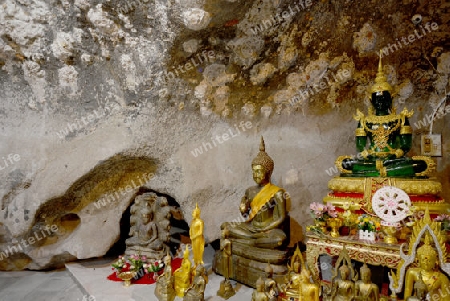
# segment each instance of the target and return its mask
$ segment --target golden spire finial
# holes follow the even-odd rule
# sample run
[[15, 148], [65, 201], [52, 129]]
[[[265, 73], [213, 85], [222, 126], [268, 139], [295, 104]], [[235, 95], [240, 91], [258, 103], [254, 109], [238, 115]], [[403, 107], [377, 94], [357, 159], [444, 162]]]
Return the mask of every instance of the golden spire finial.
[[381, 57], [382, 59], [382, 53], [380, 49], [379, 62], [378, 67], [378, 71], [376, 76], [375, 83], [372, 87], [370, 91], [371, 91], [371, 94], [377, 92], [381, 92], [385, 91], [392, 92], [392, 87], [387, 81], [387, 79], [383, 71], [382, 62]]
[[428, 205], [425, 210], [424, 217], [424, 219], [423, 217], [425, 223], [427, 224], [431, 224], [432, 221], [431, 220], [430, 213], [429, 215], [429, 210]]
[[198, 214], [199, 216], [200, 214], [200, 207], [199, 209], [198, 204], [196, 201], [196, 206], [193, 212], [194, 213]]
[[260, 151], [265, 152], [265, 143], [262, 135], [261, 137], [260, 145], [259, 149]]

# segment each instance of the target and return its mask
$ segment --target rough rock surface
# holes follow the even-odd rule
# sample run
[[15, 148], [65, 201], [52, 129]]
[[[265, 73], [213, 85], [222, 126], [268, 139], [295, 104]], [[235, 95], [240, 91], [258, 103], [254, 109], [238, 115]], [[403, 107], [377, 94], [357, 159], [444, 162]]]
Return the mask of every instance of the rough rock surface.
[[[246, 188], [253, 184], [249, 163], [258, 152], [259, 136], [264, 135], [268, 154], [276, 161], [273, 182], [284, 187], [291, 194], [292, 243], [301, 238], [301, 232], [310, 222], [308, 203], [321, 200], [326, 195], [328, 179], [338, 174], [333, 162], [338, 155], [355, 154], [353, 114], [356, 108], [367, 110], [367, 89], [375, 79], [379, 50], [383, 53], [384, 71], [398, 95], [395, 105], [413, 110], [414, 145], [410, 155], [420, 154], [420, 135], [429, 132], [429, 116], [440, 104], [439, 114], [433, 124], [433, 132], [443, 134], [443, 156], [437, 158], [437, 177], [443, 184], [443, 197], [450, 200], [450, 102], [443, 97], [449, 92], [450, 56], [448, 49], [450, 38], [450, 5], [441, 1], [387, 1], [383, 2], [255, 0], [144, 0], [76, 1], [4, 0], [0, 10], [0, 112], [1, 116], [0, 173], [0, 270], [41, 269], [59, 266], [63, 261], [103, 256], [120, 237], [120, 218], [143, 188], [172, 197], [179, 205], [188, 224], [196, 201], [201, 209], [208, 243], [218, 238], [220, 223], [239, 219], [238, 204]], [[420, 23], [414, 25], [410, 18], [417, 13], [423, 15]]]

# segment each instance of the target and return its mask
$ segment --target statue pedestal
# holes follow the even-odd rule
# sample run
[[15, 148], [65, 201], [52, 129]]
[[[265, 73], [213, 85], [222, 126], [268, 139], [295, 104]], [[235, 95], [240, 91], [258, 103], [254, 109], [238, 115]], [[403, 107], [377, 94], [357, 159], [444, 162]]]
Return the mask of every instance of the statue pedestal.
[[385, 177], [338, 177], [331, 179], [328, 183], [328, 188], [332, 190], [323, 200], [324, 203], [330, 203], [339, 208], [343, 208], [343, 205], [348, 202], [353, 202], [352, 210], [362, 210], [369, 213], [373, 213], [371, 201], [374, 193], [380, 188], [386, 186], [393, 186], [403, 190], [407, 193], [411, 200], [412, 205], [416, 206], [420, 210], [424, 210], [428, 207], [431, 214], [435, 215], [450, 211], [450, 204], [445, 201], [439, 194], [442, 190], [442, 184], [434, 179], [403, 178]]
[[[245, 246], [234, 242], [233, 245], [233, 254], [231, 258], [232, 271], [230, 271], [229, 278], [237, 281], [251, 287], [256, 288], [256, 282], [260, 277], [264, 279], [266, 274], [265, 269], [269, 262], [273, 270], [273, 278], [276, 282], [281, 284], [285, 283], [287, 271], [288, 252], [284, 251], [258, 248]], [[213, 262], [213, 271], [218, 274], [223, 275], [225, 273], [223, 260], [221, 251], [216, 251]], [[251, 257], [251, 259], [246, 257]]]

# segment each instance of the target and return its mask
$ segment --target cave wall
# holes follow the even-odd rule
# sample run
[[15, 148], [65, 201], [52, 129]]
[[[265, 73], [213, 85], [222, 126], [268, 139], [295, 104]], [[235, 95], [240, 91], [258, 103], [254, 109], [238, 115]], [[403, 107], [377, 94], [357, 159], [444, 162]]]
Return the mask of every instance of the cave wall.
[[0, 269], [41, 269], [56, 266], [66, 260], [102, 256], [119, 237], [119, 220], [141, 186], [172, 196], [180, 205], [188, 222], [196, 201], [202, 210], [207, 242], [218, 238], [220, 223], [239, 219], [238, 204], [246, 188], [253, 184], [250, 163], [258, 151], [260, 135], [264, 135], [267, 153], [275, 160], [274, 183], [284, 187], [291, 196], [290, 213], [294, 226], [293, 241], [301, 239], [301, 232], [310, 221], [308, 205], [313, 201], [320, 201], [328, 193], [327, 182], [338, 173], [334, 167], [336, 157], [343, 154], [356, 155], [354, 133], [356, 122], [353, 117], [357, 108], [366, 112], [369, 104], [366, 90], [373, 84], [381, 49], [385, 73], [395, 90], [394, 104], [399, 109], [413, 109], [414, 146], [409, 155], [420, 155], [420, 135], [428, 132], [431, 113], [440, 105], [432, 132], [442, 134], [442, 157], [436, 157], [437, 169], [435, 175], [443, 185], [442, 197], [450, 200], [450, 102], [441, 102], [449, 88], [450, 61], [449, 38], [450, 5], [444, 1], [392, 1], [182, 0], [97, 1], [3, 0], [0, 11], [0, 113], [1, 117], [0, 172], [0, 249], [12, 251], [0, 260]]

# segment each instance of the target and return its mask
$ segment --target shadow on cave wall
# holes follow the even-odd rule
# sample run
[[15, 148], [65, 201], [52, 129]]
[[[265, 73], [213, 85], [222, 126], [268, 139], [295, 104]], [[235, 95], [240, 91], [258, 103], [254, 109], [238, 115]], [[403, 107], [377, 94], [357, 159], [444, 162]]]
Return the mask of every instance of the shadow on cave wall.
[[131, 216], [130, 211], [131, 207], [135, 202], [136, 197], [145, 193], [155, 193], [159, 197], [165, 197], [167, 200], [169, 205], [175, 208], [176, 213], [172, 215], [170, 219], [171, 231], [171, 241], [169, 245], [172, 254], [175, 254], [179, 248], [181, 243], [189, 243], [189, 227], [181, 212], [179, 203], [172, 197], [154, 190], [143, 187], [142, 186], [134, 196], [133, 195], [132, 201], [123, 214], [120, 223], [120, 237], [105, 255], [105, 257], [116, 257], [125, 253], [126, 246], [125, 241], [129, 237], [130, 223], [130, 218]]
[[101, 198], [102, 195], [125, 189], [126, 185], [137, 184], [137, 186], [145, 185], [146, 180], [152, 177], [157, 169], [157, 164], [154, 160], [143, 157], [130, 157], [119, 154], [100, 162], [91, 170], [72, 184], [64, 195], [49, 200], [40, 206], [35, 215], [35, 220], [33, 225], [29, 232], [23, 235], [25, 238], [46, 228], [51, 225], [56, 225], [64, 235], [54, 233], [34, 245], [36, 247], [52, 244], [67, 237], [77, 228], [80, 223], [80, 218], [78, 214], [83, 208]]

